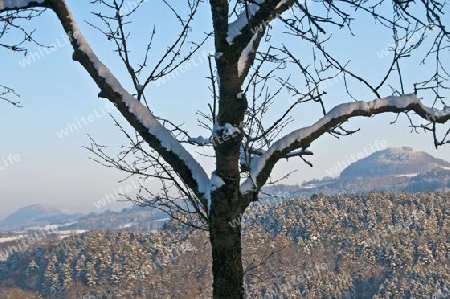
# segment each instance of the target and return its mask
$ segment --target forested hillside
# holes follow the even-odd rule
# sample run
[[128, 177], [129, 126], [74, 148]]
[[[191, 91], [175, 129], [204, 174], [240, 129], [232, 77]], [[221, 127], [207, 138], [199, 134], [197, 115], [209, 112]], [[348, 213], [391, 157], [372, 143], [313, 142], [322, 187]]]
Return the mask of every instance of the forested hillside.
[[295, 185], [285, 185], [279, 184], [266, 187], [263, 192], [268, 198], [287, 198], [285, 196], [299, 198], [309, 198], [312, 194], [323, 193], [329, 195], [340, 194], [345, 193], [349, 194], [360, 193], [365, 193], [373, 191], [395, 192], [398, 193], [403, 191], [412, 192], [425, 192], [429, 191], [436, 192], [446, 192], [450, 191], [450, 169], [446, 169], [438, 167], [429, 171], [410, 176], [402, 175], [395, 176], [391, 175], [387, 176], [371, 177], [357, 177], [352, 179], [346, 180], [326, 178], [322, 180], [315, 179], [304, 183], [303, 186]]
[[[450, 298], [450, 193], [370, 193], [362, 196], [313, 196], [310, 200], [286, 199], [263, 204], [253, 204], [243, 218], [245, 284], [248, 298]], [[192, 231], [171, 221], [161, 232], [150, 234], [127, 232], [94, 231], [53, 242], [44, 247], [36, 247], [11, 255], [6, 262], [0, 264], [1, 298], [8, 298], [7, 293], [27, 291], [31, 299], [37, 291], [45, 298], [210, 298], [212, 293], [211, 252], [206, 232]], [[235, 226], [239, 223], [230, 218], [230, 225]]]

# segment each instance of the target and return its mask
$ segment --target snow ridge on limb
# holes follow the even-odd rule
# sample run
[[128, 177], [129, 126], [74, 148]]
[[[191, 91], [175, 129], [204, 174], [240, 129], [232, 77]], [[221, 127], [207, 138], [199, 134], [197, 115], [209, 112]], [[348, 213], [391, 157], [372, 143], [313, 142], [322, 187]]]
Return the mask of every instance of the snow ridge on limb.
[[[185, 184], [189, 186], [202, 202], [204, 207], [207, 208], [207, 204], [206, 199], [209, 195], [210, 185], [210, 179], [202, 167], [181, 144], [154, 116], [145, 106], [124, 89], [117, 79], [111, 72], [98, 58], [82, 34], [69, 9], [63, 0], [18, 0], [16, 8], [43, 7], [52, 9], [55, 13], [60, 21], [65, 31], [72, 35], [71, 43], [74, 50], [73, 59], [82, 65], [101, 89], [99, 96], [105, 97], [114, 103], [122, 114], [129, 122], [141, 135], [180, 175]], [[7, 10], [11, 8], [5, 6], [5, 2], [8, 6], [11, 0], [0, 0], [1, 5]], [[23, 6], [17, 7], [18, 3]]]
[[[237, 19], [227, 25], [227, 30], [225, 39], [228, 46], [233, 48], [240, 54], [237, 58], [237, 67], [238, 77], [242, 80], [247, 76], [249, 68], [253, 63], [255, 54], [264, 35], [266, 26], [274, 19], [279, 16], [296, 2], [292, 0], [255, 0], [243, 7], [243, 11], [238, 15]], [[221, 51], [227, 49], [218, 49]]]
[[241, 34], [241, 30], [248, 24], [249, 18], [253, 17], [260, 8], [260, 4], [264, 3], [265, 0], [256, 0], [256, 4], [249, 4], [248, 9], [243, 11], [238, 17], [237, 19], [228, 25], [228, 33], [226, 39], [229, 45], [232, 45], [235, 37]]
[[398, 113], [400, 112], [413, 111], [423, 118], [438, 123], [444, 123], [450, 119], [450, 107], [443, 110], [427, 107], [418, 99], [416, 94], [407, 94], [399, 96], [392, 96], [367, 102], [361, 101], [341, 104], [335, 107], [331, 110], [313, 125], [296, 130], [278, 140], [267, 149], [261, 156], [253, 158], [250, 165], [250, 176], [240, 185], [240, 193], [245, 194], [258, 189], [263, 185], [268, 178], [273, 167], [280, 159], [285, 158], [288, 153], [301, 147], [306, 148], [310, 143], [335, 126], [355, 116], [369, 116], [389, 112]]
[[[278, 1], [266, 0], [255, 0], [254, 3], [250, 3], [246, 9], [241, 13], [239, 15], [235, 21], [231, 22], [228, 26], [228, 30], [226, 40], [230, 46], [233, 44], [233, 40], [242, 33], [242, 31], [249, 23], [250, 19], [254, 17], [263, 5], [267, 7], [269, 12], [272, 11], [275, 16], [275, 10], [280, 10], [283, 5], [292, 6], [295, 1], [282, 0], [277, 2]], [[264, 18], [270, 17], [270, 13], [269, 15], [264, 16]], [[266, 20], [262, 19], [261, 22]]]
[[258, 33], [255, 33], [249, 43], [242, 52], [239, 59], [237, 64], [238, 72], [238, 77], [241, 77], [247, 66], [248, 68], [247, 62], [249, 58], [249, 55], [253, 52], [255, 52], [254, 45], [254, 43], [258, 37]]
[[149, 133], [155, 137], [166, 151], [174, 153], [178, 158], [184, 162], [185, 166], [190, 170], [192, 177], [197, 182], [197, 190], [204, 195], [208, 196], [210, 181], [204, 170], [201, 166], [180, 143], [154, 116], [144, 105], [125, 90], [116, 78], [106, 66], [99, 60], [83, 36], [69, 10], [66, 6], [70, 21], [72, 25], [73, 31], [78, 33], [75, 37], [80, 51], [87, 55], [97, 71], [98, 76], [104, 78], [106, 82], [114, 91], [122, 96], [122, 100], [128, 108], [129, 112], [133, 114], [139, 121], [143, 125], [147, 128]]

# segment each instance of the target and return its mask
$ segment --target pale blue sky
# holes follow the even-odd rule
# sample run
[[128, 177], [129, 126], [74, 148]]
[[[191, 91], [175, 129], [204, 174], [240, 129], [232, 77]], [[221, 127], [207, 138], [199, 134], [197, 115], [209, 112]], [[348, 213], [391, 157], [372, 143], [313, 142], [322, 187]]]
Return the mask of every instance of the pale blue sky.
[[[117, 183], [124, 176], [117, 171], [100, 166], [89, 159], [90, 154], [81, 146], [89, 144], [88, 133], [101, 143], [119, 146], [124, 140], [108, 116], [102, 112], [109, 106], [107, 100], [97, 98], [98, 89], [81, 66], [71, 60], [72, 50], [65, 42], [65, 35], [56, 18], [48, 12], [28, 26], [37, 28], [36, 38], [44, 44], [57, 44], [56, 50], [42, 55], [28, 66], [22, 67], [23, 54], [13, 53], [0, 48], [1, 61], [0, 83], [15, 88], [21, 95], [22, 108], [16, 108], [4, 102], [0, 102], [0, 164], [4, 169], [0, 171], [0, 197], [2, 204], [0, 219], [24, 205], [35, 203], [49, 203], [66, 207], [75, 212], [85, 212], [96, 211], [94, 203], [124, 184]], [[330, 136], [325, 136], [313, 143], [310, 149], [316, 154], [309, 159], [315, 166], [311, 168], [297, 159], [280, 164], [275, 171], [275, 178], [288, 169], [299, 169], [286, 183], [300, 183], [304, 180], [326, 177], [328, 170], [352, 155], [376, 149], [375, 143], [384, 140], [389, 147], [400, 146], [410, 146], [417, 150], [426, 151], [436, 157], [450, 160], [450, 152], [447, 146], [435, 151], [430, 135], [410, 133], [406, 117], [402, 116], [395, 125], [389, 125], [395, 115], [384, 115], [371, 118], [354, 119], [348, 123], [349, 128], [361, 128], [361, 132], [338, 140]], [[201, 56], [194, 56], [197, 66], [160, 86], [152, 85], [146, 91], [153, 110], [156, 114], [174, 119], [178, 123], [185, 122], [187, 128], [196, 136], [205, 133], [197, 128], [195, 110], [205, 108], [211, 96], [207, 88], [209, 82], [205, 77], [209, 75], [206, 62]], [[337, 56], [345, 60], [352, 59], [356, 69], [370, 79], [380, 78], [381, 68], [390, 62], [388, 58], [380, 58], [376, 53], [387, 47], [391, 41], [389, 32], [380, 30], [372, 26], [373, 21], [364, 21], [354, 27], [354, 32], [361, 35], [353, 38], [337, 31], [332, 49]], [[88, 13], [90, 7], [75, 0], [66, 0], [86, 37], [101, 60], [129, 87], [126, 74], [112, 52], [112, 45], [103, 40], [100, 34], [81, 21], [85, 19], [94, 20]], [[167, 45], [166, 38], [174, 38], [170, 16], [161, 8], [152, 8], [135, 21], [137, 31], [132, 32], [133, 44], [142, 47], [134, 52], [138, 56], [152, 27], [147, 22], [153, 18], [161, 23], [157, 28], [157, 45], [164, 49]], [[320, 113], [318, 107], [305, 105], [294, 111], [295, 122], [289, 126], [288, 130], [311, 124]], [[336, 96], [329, 99], [327, 107], [352, 100], [342, 92], [342, 86], [338, 82], [327, 87], [328, 94]], [[204, 3], [197, 24], [202, 27], [199, 33], [210, 30], [209, 6]], [[57, 132], [90, 115], [92, 120], [62, 138], [57, 137]], [[434, 66], [417, 66], [416, 62], [403, 66], [409, 75], [408, 80], [413, 80], [415, 75], [430, 70]], [[279, 97], [271, 112], [275, 118], [289, 105], [290, 96]], [[20, 160], [5, 167], [3, 156], [6, 160], [10, 153], [20, 155]], [[373, 96], [365, 99], [365, 91], [353, 90], [363, 100], [372, 100]], [[29, 45], [29, 53], [39, 53], [40, 49], [34, 45]], [[213, 51], [211, 41], [201, 51]], [[412, 91], [412, 85], [406, 85], [407, 91]], [[114, 116], [120, 117], [117, 112], [113, 111]], [[113, 203], [107, 208], [115, 208]]]

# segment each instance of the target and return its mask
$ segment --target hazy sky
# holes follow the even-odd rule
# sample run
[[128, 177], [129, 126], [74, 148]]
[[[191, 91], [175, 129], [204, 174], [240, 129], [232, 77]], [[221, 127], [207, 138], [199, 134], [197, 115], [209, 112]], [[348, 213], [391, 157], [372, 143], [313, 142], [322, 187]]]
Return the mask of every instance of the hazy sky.
[[[103, 167], [90, 160], [91, 155], [82, 146], [90, 145], [87, 133], [101, 143], [118, 147], [125, 141], [108, 115], [108, 111], [121, 120], [119, 115], [108, 101], [97, 97], [98, 89], [86, 72], [79, 64], [71, 60], [72, 51], [67, 41], [67, 37], [53, 14], [49, 12], [27, 24], [28, 28], [37, 28], [36, 38], [43, 44], [56, 46], [51, 50], [45, 50], [33, 44], [29, 45], [29, 57], [0, 48], [0, 84], [12, 87], [21, 95], [22, 108], [16, 108], [0, 100], [0, 197], [2, 204], [0, 219], [23, 206], [34, 203], [48, 203], [63, 206], [74, 212], [98, 211], [94, 204], [107, 194], [114, 194], [119, 188], [131, 183], [117, 183], [125, 176], [116, 170]], [[310, 149], [316, 154], [308, 159], [314, 164], [314, 169], [296, 159], [279, 165], [275, 170], [274, 179], [288, 170], [299, 170], [284, 183], [300, 183], [304, 180], [324, 177], [341, 162], [361, 152], [366, 155], [380, 149], [380, 144], [391, 147], [410, 146], [417, 150], [425, 151], [436, 157], [450, 160], [449, 147], [434, 149], [431, 135], [411, 133], [405, 116], [401, 116], [395, 125], [389, 125], [396, 115], [384, 115], [371, 118], [354, 119], [346, 126], [352, 129], [361, 128], [361, 132], [341, 139], [325, 136], [313, 143]], [[212, 40], [192, 59], [193, 68], [163, 84], [153, 84], [146, 90], [153, 111], [158, 115], [173, 119], [178, 123], [184, 123], [193, 136], [206, 133], [197, 127], [195, 110], [206, 110], [211, 97], [208, 88], [208, 68], [204, 56], [213, 51]], [[354, 30], [356, 37], [336, 32], [332, 49], [336, 55], [346, 61], [351, 59], [355, 70], [371, 79], [380, 79], [383, 70], [390, 62], [388, 57], [380, 58], [382, 52], [391, 42], [390, 33], [373, 27], [373, 20], [358, 23]], [[137, 63], [153, 26], [148, 20], [158, 21], [155, 50], [163, 49], [176, 37], [169, 13], [161, 7], [154, 7], [151, 0], [141, 8], [146, 11], [133, 21], [136, 27], [131, 36], [135, 49]], [[76, 0], [66, 0], [88, 41], [101, 59], [128, 88], [130, 83], [123, 68], [113, 52], [113, 46], [82, 20], [98, 22], [88, 11], [97, 9]], [[319, 106], [303, 105], [293, 112], [294, 121], [285, 132], [313, 123], [320, 113]], [[338, 103], [352, 101], [342, 90], [342, 82], [330, 82], [326, 88], [330, 96], [327, 109]], [[202, 7], [196, 23], [199, 34], [211, 30], [209, 8], [205, 3]], [[415, 75], [431, 70], [435, 65], [423, 66], [413, 62], [404, 66], [412, 83]], [[278, 98], [271, 112], [274, 116], [279, 115], [288, 107], [291, 99], [288, 95]], [[366, 99], [365, 92], [353, 89], [354, 93], [362, 100], [373, 100], [373, 95]], [[161, 57], [156, 55], [151, 57], [153, 63]], [[410, 93], [413, 89], [411, 84], [405, 87]], [[118, 208], [115, 203], [106, 208]], [[9, 38], [13, 39], [16, 32], [12, 32]]]

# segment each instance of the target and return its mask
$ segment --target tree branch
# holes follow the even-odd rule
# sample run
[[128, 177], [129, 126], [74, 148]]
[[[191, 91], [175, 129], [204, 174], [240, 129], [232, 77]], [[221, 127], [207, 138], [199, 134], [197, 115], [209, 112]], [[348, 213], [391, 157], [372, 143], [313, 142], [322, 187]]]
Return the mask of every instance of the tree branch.
[[0, 84], [0, 100], [3, 100], [17, 107], [22, 107], [20, 104], [20, 102], [11, 100], [8, 96], [14, 96], [20, 98], [20, 96], [19, 94], [15, 92], [15, 90], [11, 88]]
[[409, 95], [393, 96], [368, 102], [361, 101], [341, 104], [335, 107], [318, 121], [312, 125], [295, 131], [281, 138], [270, 146], [266, 152], [262, 155], [253, 159], [250, 165], [250, 175], [240, 187], [241, 193], [258, 190], [263, 186], [269, 177], [272, 170], [276, 163], [294, 150], [301, 148], [305, 149], [309, 147], [312, 142], [322, 135], [351, 118], [358, 116], [364, 116], [369, 117], [373, 115], [389, 112], [397, 113], [413, 111], [421, 117], [425, 119], [430, 120], [434, 123], [444, 123], [450, 119], [450, 108], [441, 110], [424, 106], [418, 98], [416, 94], [407, 94]]

